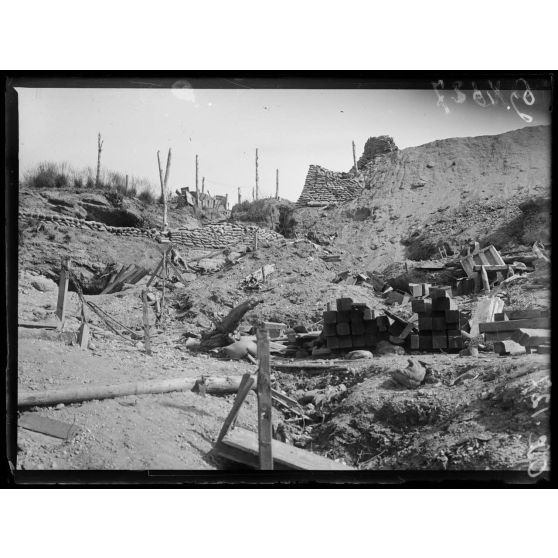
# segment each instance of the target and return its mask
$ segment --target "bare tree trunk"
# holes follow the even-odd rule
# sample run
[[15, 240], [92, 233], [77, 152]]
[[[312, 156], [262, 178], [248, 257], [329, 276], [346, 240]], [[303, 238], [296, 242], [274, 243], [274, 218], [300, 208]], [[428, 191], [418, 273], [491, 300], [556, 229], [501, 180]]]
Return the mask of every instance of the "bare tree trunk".
[[125, 190], [127, 193], [128, 189], [128, 174], [126, 174], [125, 185]]
[[196, 153], [195, 160], [195, 176], [196, 196], [196, 202], [199, 207], [199, 194], [198, 175], [198, 156]]
[[98, 133], [98, 155], [97, 164], [96, 179], [95, 186], [97, 189], [99, 185], [100, 171], [101, 154], [102, 150], [103, 142], [101, 138], [101, 134], [99, 133]]
[[202, 177], [202, 195], [205, 191], [205, 177]]
[[168, 230], [168, 182], [170, 174], [171, 160], [171, 148], [169, 148], [166, 167], [164, 180], [163, 203], [163, 224], [164, 230]]
[[278, 199], [279, 199], [279, 169], [276, 169], [276, 189], [275, 198]]
[[240, 206], [241, 202], [241, 198], [240, 187], [238, 187], [238, 203]]
[[353, 160], [354, 161], [355, 177], [358, 173], [358, 170], [356, 156], [355, 146], [355, 142], [353, 140], [352, 142]]
[[259, 199], [259, 187], [258, 166], [258, 150], [256, 147], [255, 164], [255, 200]]
[[[160, 181], [161, 189], [161, 196], [163, 200], [163, 204], [164, 203], [165, 197], [165, 192], [163, 172], [160, 157], [160, 153], [161, 152], [157, 151], [157, 156], [159, 172]], [[163, 211], [163, 230], [165, 230], [167, 225], [166, 223], [165, 206], [164, 204]]]

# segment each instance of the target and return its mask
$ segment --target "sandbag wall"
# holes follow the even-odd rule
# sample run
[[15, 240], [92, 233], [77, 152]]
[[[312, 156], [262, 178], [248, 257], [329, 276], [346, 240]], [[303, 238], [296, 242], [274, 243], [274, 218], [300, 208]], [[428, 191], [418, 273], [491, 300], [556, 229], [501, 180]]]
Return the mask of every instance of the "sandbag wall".
[[204, 248], [223, 248], [227, 246], [244, 242], [253, 243], [257, 231], [258, 241], [264, 242], [277, 240], [283, 238], [282, 235], [268, 229], [263, 229], [253, 225], [248, 226], [244, 226], [236, 224], [225, 223], [221, 224], [208, 225], [194, 229], [171, 229], [169, 232], [169, 238], [173, 244], [181, 244], [186, 246]]
[[259, 241], [271, 241], [283, 238], [282, 235], [268, 229], [263, 229], [254, 225], [246, 226], [228, 223], [220, 224], [210, 224], [194, 229], [173, 229], [165, 233], [155, 228], [147, 229], [142, 229], [134, 227], [117, 227], [98, 222], [62, 215], [45, 214], [38, 212], [25, 212], [19, 211], [19, 218], [34, 218], [42, 221], [53, 222], [59, 225], [89, 230], [105, 231], [112, 234], [145, 238], [161, 241], [169, 240], [173, 243], [191, 247], [212, 249], [221, 248], [241, 242], [253, 243], [255, 235], [257, 230]]

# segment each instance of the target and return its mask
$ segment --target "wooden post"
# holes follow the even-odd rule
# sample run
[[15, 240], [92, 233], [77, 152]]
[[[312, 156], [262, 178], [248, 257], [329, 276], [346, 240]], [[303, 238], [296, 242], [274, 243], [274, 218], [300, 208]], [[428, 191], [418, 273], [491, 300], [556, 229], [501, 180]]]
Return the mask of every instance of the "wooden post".
[[275, 198], [278, 199], [279, 199], [279, 169], [276, 169], [276, 189]]
[[353, 140], [352, 143], [353, 159], [354, 163], [355, 175], [359, 174], [358, 173], [358, 170], [356, 156], [355, 146], [355, 142]]
[[202, 177], [202, 194], [204, 193], [205, 189], [205, 177]]
[[255, 162], [255, 200], [259, 199], [259, 187], [258, 166], [258, 150], [256, 147]]
[[148, 304], [147, 295], [147, 290], [142, 290], [143, 311], [143, 315], [144, 337], [144, 344], [146, 353], [149, 355], [151, 354], [150, 329], [149, 322]]
[[238, 187], [238, 202], [239, 206], [241, 202], [241, 198], [240, 187]]
[[255, 201], [255, 191], [253, 186], [252, 191], [252, 201]]
[[258, 230], [256, 230], [254, 236], [254, 250], [255, 252], [258, 248]]
[[228, 193], [226, 193], [225, 196], [225, 210], [227, 210], [228, 204]]
[[196, 153], [195, 160], [195, 175], [196, 195], [196, 202], [199, 207], [199, 194], [198, 175], [198, 156]]
[[88, 349], [89, 333], [89, 328], [88, 324], [84, 321], [81, 325], [78, 332], [78, 341], [81, 350]]
[[56, 314], [61, 323], [61, 327], [63, 327], [65, 318], [66, 306], [66, 299], [69, 283], [70, 260], [67, 258], [62, 258], [61, 265], [61, 270], [59, 282], [58, 298], [57, 303]]
[[101, 155], [103, 143], [100, 132], [99, 134], [98, 132], [98, 155], [97, 164], [96, 179], [95, 186], [97, 189], [99, 185], [100, 173], [100, 169]]
[[127, 193], [128, 189], [128, 185], [129, 181], [128, 180], [128, 174], [126, 174], [125, 183], [125, 190]]
[[166, 281], [168, 277], [167, 256], [167, 251], [163, 255], [163, 265], [162, 274], [163, 280], [162, 289], [162, 293], [160, 309], [160, 319], [163, 320], [163, 315], [165, 302], [166, 286]]
[[257, 385], [258, 405], [258, 427], [260, 470], [273, 470], [272, 441], [272, 402], [270, 372], [269, 340], [268, 331], [264, 326], [257, 329], [258, 349], [258, 356], [259, 364]]

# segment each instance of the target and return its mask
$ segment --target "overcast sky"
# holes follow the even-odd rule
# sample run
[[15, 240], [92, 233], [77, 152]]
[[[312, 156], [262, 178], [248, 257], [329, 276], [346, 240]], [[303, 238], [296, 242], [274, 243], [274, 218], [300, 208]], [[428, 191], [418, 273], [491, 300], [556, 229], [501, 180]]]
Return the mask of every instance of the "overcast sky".
[[514, 101], [518, 110], [533, 118], [531, 124], [522, 120], [509, 102], [511, 92], [503, 90], [503, 101], [482, 108], [473, 100], [471, 91], [463, 91], [467, 98], [459, 105], [450, 99], [456, 95], [450, 90], [444, 93], [449, 113], [438, 105], [435, 90], [316, 90], [232, 89], [19, 89], [20, 173], [43, 161], [68, 162], [75, 167], [95, 167], [97, 156], [97, 132], [103, 136], [102, 168], [147, 178], [158, 188], [157, 149], [166, 157], [168, 147], [172, 148], [172, 165], [169, 182], [172, 191], [180, 187], [195, 187], [195, 155], [199, 154], [199, 177], [205, 176], [206, 189], [213, 194], [228, 194], [234, 204], [239, 186], [243, 199], [250, 198], [255, 181], [255, 149], [259, 147], [259, 180], [261, 197], [275, 194], [275, 170], [280, 170], [280, 196], [296, 201], [302, 189], [309, 164], [318, 164], [335, 171], [347, 171], [352, 165], [352, 139], [356, 142], [358, 157], [368, 136], [392, 135], [399, 148], [420, 145], [437, 139], [502, 133], [529, 125], [550, 124], [549, 92], [533, 91], [535, 103], [528, 107], [521, 97]]

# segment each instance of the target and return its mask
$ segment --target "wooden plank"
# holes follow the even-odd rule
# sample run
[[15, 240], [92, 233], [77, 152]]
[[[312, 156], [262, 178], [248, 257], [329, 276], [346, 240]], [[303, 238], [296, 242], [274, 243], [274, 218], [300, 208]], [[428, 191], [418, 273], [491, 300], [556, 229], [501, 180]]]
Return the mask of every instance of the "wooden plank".
[[489, 332], [512, 331], [522, 328], [537, 328], [550, 329], [550, 322], [549, 318], [544, 317], [542, 318], [535, 318], [494, 322], [479, 323], [479, 331], [482, 333]]
[[112, 281], [104, 287], [100, 294], [110, 294], [113, 289], [117, 283], [121, 281], [121, 278], [131, 270], [134, 266], [132, 264], [124, 268], [124, 266]]
[[255, 379], [253, 377], [249, 372], [243, 375], [239, 389], [231, 410], [225, 420], [216, 442], [220, 442], [229, 431], [235, 422], [241, 407], [253, 387]]
[[550, 341], [551, 333], [551, 329], [540, 329], [520, 328], [512, 334], [512, 340], [526, 347], [534, 347], [541, 345], [548, 344]]
[[524, 319], [533, 318], [537, 318], [550, 317], [550, 310], [519, 310], [517, 311], [506, 311], [505, 313], [510, 320]]
[[476, 254], [474, 258], [475, 261], [480, 261], [481, 266], [491, 265], [492, 262], [489, 260], [484, 250]]
[[[474, 337], [478, 336], [480, 332], [479, 325], [481, 323], [491, 322], [495, 313], [503, 311], [504, 301], [497, 297], [479, 297], [472, 309], [470, 322], [471, 328], [470, 332]], [[495, 322], [493, 323], [500, 324], [504, 322]]]
[[460, 262], [462, 266], [468, 277], [473, 278], [474, 276], [474, 267], [475, 263], [472, 256], [468, 256], [460, 258]]
[[484, 250], [489, 253], [493, 260], [495, 266], [496, 265], [504, 265], [505, 263], [503, 259], [497, 249], [492, 245], [490, 245]]
[[18, 426], [32, 431], [37, 432], [61, 439], [68, 440], [72, 437], [79, 431], [79, 427], [73, 424], [70, 424], [33, 413], [25, 413], [20, 416], [17, 422]]
[[[272, 441], [273, 463], [279, 465], [286, 466], [291, 469], [306, 470], [355, 470], [345, 465], [296, 447], [274, 440]], [[252, 455], [258, 455], [259, 449], [258, 438], [257, 434], [244, 429], [236, 428], [228, 433], [222, 440], [222, 444], [242, 451]]]
[[258, 351], [258, 359], [259, 363], [257, 387], [258, 403], [258, 434], [260, 466], [260, 470], [273, 470], [272, 439], [272, 403], [270, 371], [269, 336], [266, 327], [261, 327], [257, 329]]
[[[215, 444], [213, 451], [218, 456], [234, 462], [249, 466], [255, 469], [259, 469], [259, 456], [226, 445], [221, 442]], [[274, 470], [289, 470], [290, 468], [277, 462], [274, 462]]]
[[137, 272], [136, 267], [132, 264], [126, 272], [120, 275], [106, 291], [106, 294], [110, 294], [117, 291], [118, 289], [122, 287], [124, 283], [128, 282]]

